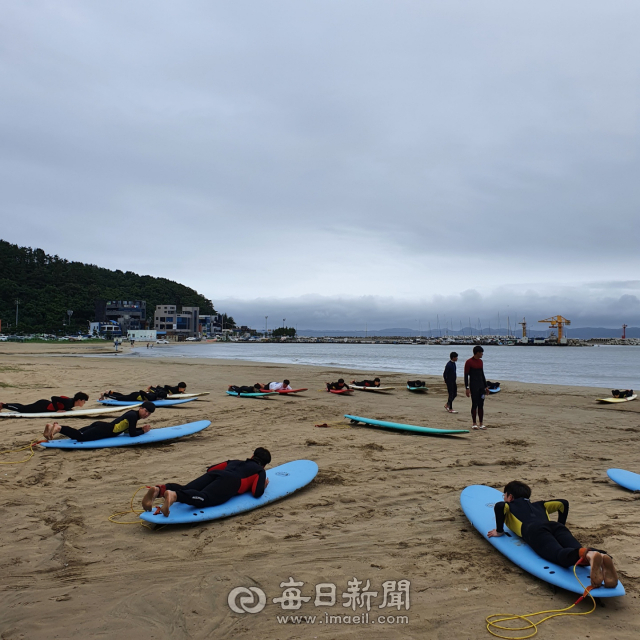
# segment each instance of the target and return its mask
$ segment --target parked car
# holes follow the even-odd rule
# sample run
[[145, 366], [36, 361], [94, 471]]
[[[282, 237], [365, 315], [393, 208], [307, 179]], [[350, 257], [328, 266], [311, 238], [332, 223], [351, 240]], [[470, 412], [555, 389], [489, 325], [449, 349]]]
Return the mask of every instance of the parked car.
[[186, 341], [197, 341], [197, 338], [195, 337], [188, 337], [187, 336]]
[[168, 340], [164, 339], [158, 339], [160, 340], [156, 340], [156, 344], [170, 344], [170, 342]]

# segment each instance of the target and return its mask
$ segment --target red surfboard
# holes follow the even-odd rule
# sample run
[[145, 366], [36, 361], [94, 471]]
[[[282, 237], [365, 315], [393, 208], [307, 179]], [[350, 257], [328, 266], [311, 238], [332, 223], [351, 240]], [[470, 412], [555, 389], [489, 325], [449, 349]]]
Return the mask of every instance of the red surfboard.
[[336, 389], [332, 389], [328, 390], [332, 393], [337, 394], [348, 394], [352, 393], [353, 390], [348, 388], [344, 388], [339, 390]]
[[305, 391], [309, 389], [307, 388], [301, 388], [297, 389], [293, 389], [287, 390], [283, 389], [275, 390], [280, 394], [292, 394]]

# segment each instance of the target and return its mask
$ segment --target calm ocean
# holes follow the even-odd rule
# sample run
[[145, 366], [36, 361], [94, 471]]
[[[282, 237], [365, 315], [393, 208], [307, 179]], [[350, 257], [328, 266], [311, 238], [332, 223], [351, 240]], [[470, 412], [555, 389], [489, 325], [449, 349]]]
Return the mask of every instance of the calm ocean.
[[[162, 357], [209, 358], [345, 368], [345, 373], [352, 371], [383, 371], [406, 372], [411, 378], [426, 375], [441, 375], [451, 350], [459, 352], [458, 375], [462, 374], [464, 362], [472, 354], [472, 347], [322, 343], [317, 344], [227, 343], [198, 343], [148, 349], [144, 346], [134, 348], [129, 357], [155, 358]], [[496, 381], [509, 380], [537, 383], [611, 388], [640, 389], [640, 347], [623, 346], [571, 347], [520, 346], [484, 346], [484, 366], [487, 379]]]

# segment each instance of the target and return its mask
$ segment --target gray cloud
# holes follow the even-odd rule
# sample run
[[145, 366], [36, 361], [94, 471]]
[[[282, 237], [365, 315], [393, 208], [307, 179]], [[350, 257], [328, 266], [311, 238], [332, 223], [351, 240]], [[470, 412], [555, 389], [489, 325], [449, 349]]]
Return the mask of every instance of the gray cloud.
[[[306, 294], [367, 302], [366, 312], [386, 313], [388, 299], [412, 317], [421, 304], [461, 309], [473, 299], [452, 292], [481, 290], [487, 314], [508, 303], [513, 294], [486, 293], [516, 282], [537, 282], [549, 304], [609, 317], [607, 304], [592, 301], [592, 282], [634, 277], [640, 265], [636, 243], [640, 231], [638, 37], [640, 5], [630, 2], [497, 3], [448, 0], [439, 2], [297, 1], [264, 3], [38, 2], [6, 5], [0, 30], [0, 71], [3, 75], [3, 99], [0, 103], [0, 182], [3, 238], [69, 258], [176, 279], [196, 288], [215, 300], [270, 298], [307, 301]], [[342, 306], [329, 304], [309, 320], [329, 322]], [[631, 300], [610, 305], [627, 314], [635, 308]], [[598, 300], [617, 299], [602, 283]]]

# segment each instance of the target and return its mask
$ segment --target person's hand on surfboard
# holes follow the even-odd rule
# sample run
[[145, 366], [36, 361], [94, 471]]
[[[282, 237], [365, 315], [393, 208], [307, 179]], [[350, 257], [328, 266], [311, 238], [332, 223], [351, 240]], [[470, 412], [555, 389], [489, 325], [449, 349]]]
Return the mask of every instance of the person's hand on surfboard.
[[142, 429], [144, 433], [148, 433], [150, 431], [151, 427], [151, 425], [147, 424], [142, 426]]
[[499, 534], [495, 528], [487, 533], [487, 537], [491, 538], [492, 537], [500, 537], [504, 535], [504, 532], [500, 533]]

